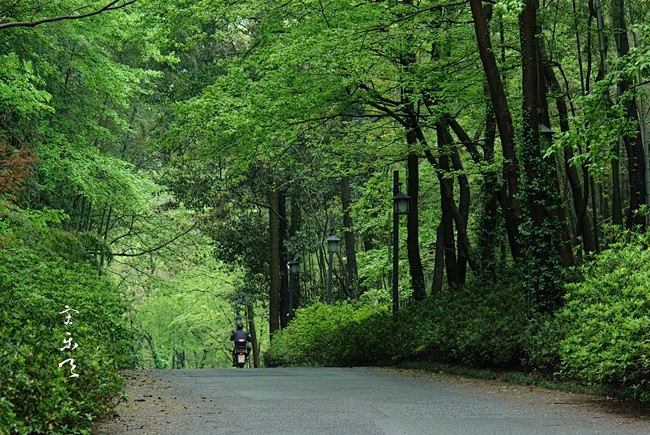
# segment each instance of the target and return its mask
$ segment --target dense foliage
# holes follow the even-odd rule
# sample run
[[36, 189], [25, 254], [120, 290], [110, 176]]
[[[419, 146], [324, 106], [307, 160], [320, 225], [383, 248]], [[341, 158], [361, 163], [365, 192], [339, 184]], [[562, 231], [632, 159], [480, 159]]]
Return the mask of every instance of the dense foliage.
[[[82, 244], [73, 237], [37, 224], [52, 218], [39, 213], [31, 214], [3, 209], [0, 224], [0, 333], [2, 338], [0, 349], [0, 432], [41, 433], [73, 433], [89, 430], [92, 421], [110, 412], [121, 394], [123, 382], [118, 370], [134, 366], [134, 334], [123, 315], [127, 308], [122, 295], [105, 276], [100, 276], [92, 258], [85, 253]], [[68, 311], [72, 319], [67, 319], [66, 306], [75, 311]], [[68, 363], [62, 364], [71, 357], [75, 367]], [[71, 339], [70, 346], [66, 349], [65, 340]]]
[[650, 272], [647, 266], [650, 259], [650, 252], [648, 235], [640, 237], [629, 234], [627, 243], [617, 243], [602, 253], [592, 262], [583, 267], [584, 281], [568, 286], [565, 306], [558, 314], [564, 326], [565, 336], [560, 343], [559, 352], [562, 363], [561, 368], [564, 375], [591, 384], [601, 384], [626, 388], [631, 396], [650, 402], [650, 285]]
[[514, 271], [502, 271], [501, 279], [496, 282], [484, 280], [472, 280], [463, 288], [446, 291], [423, 304], [411, 307], [403, 313], [405, 320], [403, 343], [408, 343], [405, 353], [419, 359], [424, 358], [446, 362], [485, 367], [517, 367], [523, 350], [521, 345], [522, 333], [526, 325], [526, 305], [521, 293], [522, 286], [521, 279]]

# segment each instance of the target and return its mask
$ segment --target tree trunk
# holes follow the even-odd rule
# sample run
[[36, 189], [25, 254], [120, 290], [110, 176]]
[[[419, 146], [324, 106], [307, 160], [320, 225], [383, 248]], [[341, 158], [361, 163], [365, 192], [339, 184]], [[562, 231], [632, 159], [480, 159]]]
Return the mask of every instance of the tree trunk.
[[253, 364], [255, 368], [260, 368], [260, 348], [259, 341], [257, 335], [256, 326], [254, 318], [255, 314], [254, 312], [254, 308], [252, 304], [246, 304], [246, 316], [248, 320], [248, 331], [251, 336], [251, 344], [253, 355]]
[[[541, 122], [539, 110], [541, 108], [539, 92], [539, 77], [536, 38], [536, 27], [535, 0], [525, 0], [526, 5], [520, 16], [520, 28], [522, 55], [522, 68], [523, 118], [524, 122], [523, 129], [523, 140], [526, 153], [537, 160], [541, 155], [540, 146], [539, 126]], [[531, 197], [528, 202], [534, 226], [541, 226], [545, 214], [542, 201], [545, 198]], [[524, 167], [528, 178], [527, 183], [533, 183], [539, 180], [540, 176], [533, 160], [529, 158], [524, 161]]]
[[[440, 159], [437, 159], [428, 147], [427, 142], [420, 127], [416, 127], [415, 131], [421, 144], [422, 144], [427, 161], [435, 168], [438, 175], [442, 195], [441, 198], [451, 198], [451, 201], [446, 201], [443, 207], [447, 207], [447, 211], [452, 219], [452, 228], [455, 223], [457, 230], [459, 244], [458, 249], [463, 251], [463, 255], [467, 260], [473, 272], [480, 273], [480, 268], [476, 260], [470, 254], [470, 245], [467, 233], [467, 228], [466, 221], [463, 217], [460, 210], [456, 205], [453, 192], [453, 182], [449, 183], [442, 183], [442, 175], [450, 170], [450, 164], [449, 160], [442, 163], [446, 165], [446, 169], [442, 169]], [[452, 141], [451, 137], [447, 132], [441, 137], [447, 145], [451, 145]], [[447, 120], [437, 123], [446, 126]], [[455, 128], [462, 130], [459, 125]], [[452, 239], [453, 237], [453, 228], [452, 230]], [[446, 144], [441, 147], [445, 148]], [[439, 126], [436, 126], [437, 131]], [[439, 136], [438, 141], [441, 140]]]
[[435, 252], [434, 263], [434, 274], [432, 284], [431, 295], [434, 296], [440, 293], [442, 290], [444, 275], [444, 244], [443, 225], [441, 222], [438, 226], [436, 234]]
[[279, 210], [279, 191], [273, 190], [270, 194], [269, 220], [270, 238], [270, 254], [269, 269], [270, 283], [269, 306], [269, 329], [271, 336], [280, 329], [280, 319], [281, 315], [280, 310], [280, 242], [279, 219], [278, 208]]
[[[412, 291], [415, 300], [423, 300], [426, 296], [423, 267], [420, 254], [419, 239], [419, 166], [420, 154], [417, 149], [419, 142], [418, 133], [420, 126], [420, 114], [411, 97], [415, 93], [413, 89], [407, 87], [402, 89], [401, 102], [405, 109], [407, 130], [406, 134], [407, 138], [408, 152], [407, 194], [410, 198], [409, 203], [409, 211], [407, 217], [407, 247]], [[402, 54], [400, 58], [400, 63], [406, 70], [416, 62], [416, 54], [407, 48], [407, 52]], [[404, 42], [407, 47], [413, 42], [412, 36], [407, 38]], [[413, 4], [412, 0], [403, 0], [404, 4], [409, 5]]]
[[[469, 254], [469, 244], [469, 239], [467, 235], [467, 227], [469, 212], [469, 201], [470, 195], [469, 186], [462, 188], [464, 181], [459, 178], [459, 184], [461, 184], [461, 204], [458, 213], [461, 217], [462, 225], [458, 223], [460, 219], [456, 218], [459, 234], [458, 244], [475, 272], [482, 271], [486, 268], [494, 268], [494, 258], [496, 246], [498, 221], [498, 209], [500, 192], [496, 173], [490, 172], [483, 174], [482, 196], [483, 206], [483, 212], [478, 245], [479, 252], [478, 261], [473, 263]], [[475, 140], [472, 140], [454, 118], [448, 116], [446, 121], [470, 154], [475, 163], [481, 165], [485, 162], [489, 164], [494, 163], [494, 148], [496, 129], [496, 121], [488, 98], [486, 102], [485, 137], [483, 148], [484, 156], [480, 154]], [[459, 154], [454, 152], [454, 169], [462, 170], [462, 163]], [[448, 143], [453, 143], [451, 138], [447, 138]], [[494, 276], [494, 272], [487, 271]]]
[[[611, 159], [612, 180], [611, 207], [612, 223], [616, 225], [622, 225], [623, 221], [622, 212], [622, 204], [620, 180], [620, 152], [619, 145], [616, 144], [613, 151], [615, 158]], [[596, 81], [602, 80], [606, 74], [606, 67], [607, 45], [605, 36], [604, 21], [601, 0], [590, 0], [590, 11], [591, 15], [596, 17], [598, 37], [599, 37], [599, 66]], [[608, 100], [606, 104], [612, 104]]]
[[279, 250], [279, 262], [280, 284], [280, 327], [284, 328], [288, 325], [290, 312], [289, 301], [289, 289], [287, 263], [288, 263], [286, 248], [287, 228], [286, 197], [285, 190], [280, 190], [278, 194], [278, 209]]
[[439, 168], [438, 177], [441, 188], [441, 209], [442, 213], [441, 220], [445, 267], [447, 276], [447, 281], [450, 287], [454, 287], [460, 284], [460, 278], [457, 259], [454, 232], [454, 223], [451, 210], [453, 200], [453, 180], [442, 175], [450, 171], [449, 148], [447, 142], [447, 138], [444, 132], [444, 127], [442, 122], [438, 122], [436, 125], [437, 138], [439, 147], [439, 160], [438, 164]]
[[154, 345], [153, 338], [150, 334], [145, 331], [143, 335], [149, 346], [150, 351], [154, 364], [154, 368], [157, 369], [161, 369], [165, 368], [160, 359], [158, 356], [157, 352]]
[[347, 272], [346, 287], [350, 296], [355, 298], [360, 294], [358, 286], [358, 275], [356, 255], [356, 243], [352, 217], [350, 212], [351, 202], [351, 197], [350, 180], [348, 176], [344, 176], [341, 180], [341, 193], [343, 212], [343, 226], [346, 256], [346, 270]]
[[[407, 247], [413, 296], [415, 300], [422, 300], [426, 297], [423, 268], [421, 260], [419, 244], [419, 209], [418, 205], [419, 201], [419, 155], [414, 151], [409, 153], [408, 158], [408, 178], [407, 195], [410, 196], [409, 205], [409, 212], [407, 216]], [[408, 132], [410, 148], [417, 143], [414, 133]]]
[[[300, 191], [297, 187], [290, 197], [290, 218], [289, 237], [292, 238], [301, 230], [302, 220], [300, 204]], [[292, 313], [300, 304], [301, 297], [300, 296], [300, 288], [299, 277], [298, 281], [294, 287], [295, 292], [292, 299], [292, 305], [290, 309]], [[300, 252], [294, 252], [289, 255], [292, 259], [300, 259]]]
[[[626, 102], [627, 116], [636, 127], [637, 134], [633, 137], [626, 135], [623, 138], [627, 156], [629, 179], [629, 188], [630, 200], [626, 223], [628, 229], [636, 226], [645, 227], [645, 216], [638, 212], [641, 205], [645, 203], [646, 194], [644, 153], [642, 137], [639, 125], [639, 120], [636, 99], [632, 98]], [[613, 22], [618, 58], [625, 57], [629, 52], [629, 44], [624, 13], [624, 0], [613, 0], [612, 5]], [[633, 83], [628, 79], [622, 79], [617, 86], [617, 93], [619, 97], [629, 91]]]
[[[564, 227], [563, 216], [556, 191], [557, 179], [554, 162], [542, 158], [540, 144], [541, 140], [539, 127], [545, 119], [546, 105], [544, 78], [537, 38], [537, 0], [527, 0], [519, 19], [522, 57], [522, 92], [523, 144], [521, 152], [526, 176], [526, 194], [527, 208], [530, 215], [531, 227], [528, 237], [527, 251], [529, 290], [533, 294], [535, 309], [544, 312], [552, 312], [561, 301], [562, 289], [554, 279], [558, 265], [557, 258], [562, 258], [563, 262], [572, 263], [571, 258], [565, 259]], [[542, 139], [550, 145], [550, 138], [546, 137]], [[552, 255], [553, 250], [557, 250], [558, 256]]]
[[[458, 268], [460, 283], [464, 284], [466, 280], [467, 266], [470, 253], [468, 249], [463, 249], [463, 240], [468, 240], [467, 230], [467, 226], [469, 218], [470, 204], [470, 188], [468, 178], [463, 172], [464, 168], [457, 147], [452, 146], [451, 151], [451, 159], [454, 171], [456, 170], [459, 187], [459, 210], [463, 224], [457, 226], [458, 250]], [[444, 123], [444, 132], [447, 144], [453, 144], [453, 140], [449, 132], [447, 123]]]
[[515, 150], [513, 122], [506, 95], [496, 62], [487, 24], [487, 20], [481, 0], [470, 0], [470, 3], [480, 56], [487, 82], [489, 93], [496, 119], [504, 157], [504, 177], [506, 184], [506, 197], [504, 214], [506, 222], [506, 227], [511, 254], [516, 261], [522, 258], [519, 236], [519, 226], [521, 222], [521, 210], [517, 198], [519, 185], [518, 172], [518, 163]]
[[[478, 243], [480, 251], [479, 257], [483, 263], [483, 268], [488, 275], [494, 279], [496, 278], [496, 265], [495, 252], [497, 247], [498, 239], [496, 235], [499, 219], [498, 209], [499, 201], [498, 199], [500, 187], [498, 181], [497, 174], [493, 172], [484, 174], [482, 190], [483, 206], [483, 221], [481, 227], [481, 235]], [[495, 155], [496, 121], [491, 103], [486, 101], [485, 130], [484, 159], [489, 166], [493, 163]]]

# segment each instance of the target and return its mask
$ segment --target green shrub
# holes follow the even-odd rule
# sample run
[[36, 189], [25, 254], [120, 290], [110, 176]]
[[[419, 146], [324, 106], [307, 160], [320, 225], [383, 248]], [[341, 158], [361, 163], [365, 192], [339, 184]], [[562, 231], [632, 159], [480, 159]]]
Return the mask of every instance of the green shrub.
[[329, 305], [319, 303], [297, 310], [296, 317], [288, 327], [273, 336], [271, 347], [265, 354], [265, 365], [270, 366], [288, 365], [329, 366], [348, 366], [372, 364], [385, 357], [389, 350], [388, 339], [391, 334], [392, 319], [387, 306], [341, 304]]
[[[122, 391], [122, 380], [117, 370], [133, 365], [133, 332], [122, 317], [127, 307], [113, 285], [89, 262], [73, 262], [31, 246], [19, 237], [26, 229], [14, 226], [10, 229], [6, 222], [1, 232], [12, 236], [6, 239], [0, 256], [0, 433], [71, 433], [88, 432], [92, 420], [111, 411]], [[58, 366], [69, 357], [73, 357], [78, 377], [72, 378], [69, 364]], [[66, 315], [62, 313], [66, 304], [79, 313], [72, 312], [71, 325], [65, 325]], [[71, 337], [78, 347], [71, 351], [59, 350], [65, 346], [63, 340]], [[38, 240], [36, 228], [30, 237]], [[44, 242], [47, 234], [43, 232], [39, 241]]]
[[523, 347], [524, 347], [524, 355], [522, 359], [523, 364], [528, 368], [546, 374], [554, 374], [560, 366], [561, 362], [560, 350], [562, 341], [566, 336], [567, 332], [567, 326], [557, 315], [538, 315], [531, 320], [527, 326], [525, 331]]
[[504, 367], [518, 365], [522, 352], [523, 333], [526, 323], [526, 313], [525, 300], [517, 276], [511, 273], [496, 283], [480, 279], [472, 279], [462, 288], [446, 290], [436, 297], [428, 300], [423, 304], [416, 304], [404, 313], [409, 322], [400, 342], [407, 346], [403, 351], [414, 356], [444, 362], [465, 364], [475, 366]]
[[595, 260], [582, 268], [584, 281], [569, 285], [566, 304], [559, 314], [561, 319], [568, 325], [566, 338], [561, 342], [562, 372], [565, 376], [574, 377], [586, 383], [606, 385], [628, 389], [638, 399], [650, 402], [650, 279], [650, 253], [645, 239], [641, 237], [637, 241], [617, 245], [597, 256]]

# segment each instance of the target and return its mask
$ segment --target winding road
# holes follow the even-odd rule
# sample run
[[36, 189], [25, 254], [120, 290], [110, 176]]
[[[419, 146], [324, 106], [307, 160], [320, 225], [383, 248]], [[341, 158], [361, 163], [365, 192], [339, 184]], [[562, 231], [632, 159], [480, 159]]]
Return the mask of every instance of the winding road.
[[118, 417], [95, 426], [94, 433], [105, 434], [400, 434], [650, 434], [650, 418], [645, 409], [621, 407], [613, 400], [586, 395], [567, 393], [494, 381], [479, 380], [443, 374], [434, 374], [417, 371], [369, 368], [278, 368], [274, 369], [220, 369], [145, 371], [127, 373], [128, 401], [117, 408]]

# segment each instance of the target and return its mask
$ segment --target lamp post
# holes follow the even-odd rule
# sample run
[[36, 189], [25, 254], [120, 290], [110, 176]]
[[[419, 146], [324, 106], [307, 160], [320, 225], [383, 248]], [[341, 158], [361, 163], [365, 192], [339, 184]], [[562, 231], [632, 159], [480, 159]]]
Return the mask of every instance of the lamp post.
[[329, 255], [328, 266], [328, 271], [327, 294], [327, 303], [330, 304], [332, 303], [332, 285], [333, 263], [333, 257], [334, 253], [340, 251], [340, 239], [336, 235], [332, 234], [327, 238], [328, 251]]
[[289, 271], [290, 288], [289, 291], [289, 310], [288, 315], [290, 321], [293, 317], [294, 313], [294, 301], [296, 301], [299, 290], [299, 266], [300, 264], [298, 256], [292, 260], [287, 263]]
[[410, 197], [399, 190], [399, 171], [394, 171], [393, 195], [393, 267], [392, 292], [393, 314], [397, 315], [399, 308], [399, 292], [398, 279], [399, 257], [399, 216], [409, 213], [409, 203]]

